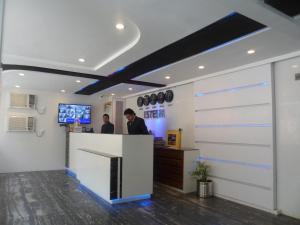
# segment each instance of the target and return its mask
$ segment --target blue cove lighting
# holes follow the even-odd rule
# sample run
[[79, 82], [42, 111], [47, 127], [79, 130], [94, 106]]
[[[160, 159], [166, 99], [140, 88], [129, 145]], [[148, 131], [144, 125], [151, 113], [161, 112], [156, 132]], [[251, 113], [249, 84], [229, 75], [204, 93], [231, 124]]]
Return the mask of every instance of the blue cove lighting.
[[272, 127], [272, 124], [270, 123], [257, 123], [259, 124], [251, 123], [247, 123], [243, 124], [204, 124], [196, 125], [195, 128], [231, 128], [248, 127]]
[[229, 164], [233, 164], [241, 166], [256, 168], [261, 169], [267, 170], [271, 170], [273, 168], [272, 165], [268, 164], [260, 164], [244, 162], [240, 161], [228, 160], [215, 158], [209, 157], [198, 157], [198, 160], [202, 162], [205, 161], [210, 161], [220, 163]]
[[269, 86], [269, 83], [265, 81], [263, 82], [262, 82], [251, 84], [241, 86], [230, 88], [222, 89], [213, 91], [205, 92], [197, 92], [195, 95], [195, 97], [200, 97], [204, 96], [209, 95], [227, 92], [235, 92], [247, 89], [258, 87], [265, 87]]

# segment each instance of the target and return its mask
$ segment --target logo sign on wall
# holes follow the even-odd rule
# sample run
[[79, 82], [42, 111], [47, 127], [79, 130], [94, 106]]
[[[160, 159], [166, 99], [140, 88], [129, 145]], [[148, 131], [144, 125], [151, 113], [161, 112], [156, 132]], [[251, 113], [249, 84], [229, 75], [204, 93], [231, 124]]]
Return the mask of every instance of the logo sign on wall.
[[164, 92], [159, 92], [157, 95], [157, 101], [159, 104], [163, 104], [165, 100], [165, 96]]
[[165, 92], [160, 92], [157, 94], [154, 93], [149, 96], [150, 95], [144, 95], [146, 96], [142, 97], [141, 96], [137, 98], [137, 106], [139, 107], [152, 105], [156, 105], [157, 103], [162, 104], [165, 102], [169, 103], [173, 101], [174, 95], [174, 94], [172, 90], [168, 90], [164, 93]]
[[150, 97], [150, 103], [151, 105], [155, 105], [157, 102], [157, 95], [155, 94], [151, 94]]
[[142, 107], [144, 103], [144, 98], [142, 97], [138, 97], [137, 101], [137, 105], [138, 107]]
[[165, 101], [168, 102], [168, 103], [173, 101], [174, 95], [172, 90], [167, 90], [165, 94]]
[[143, 99], [143, 102], [145, 106], [148, 106], [150, 102], [150, 96], [149, 95], [145, 95]]
[[137, 98], [137, 106], [141, 109], [139, 110], [143, 110], [143, 108], [141, 107], [145, 106], [144, 117], [145, 119], [149, 119], [164, 118], [165, 116], [165, 110], [163, 109], [151, 110], [147, 110], [150, 109], [150, 105], [152, 109], [155, 109], [156, 108], [156, 104], [159, 104], [159, 107], [164, 107], [163, 105], [166, 101], [166, 103], [170, 103], [172, 102], [174, 98], [174, 94], [172, 90], [168, 90], [165, 92], [160, 92], [156, 94], [154, 93], [150, 95], [141, 96]]
[[151, 119], [164, 118], [165, 116], [165, 110], [163, 109], [158, 109], [160, 110], [156, 110], [144, 111], [144, 118], [147, 119]]

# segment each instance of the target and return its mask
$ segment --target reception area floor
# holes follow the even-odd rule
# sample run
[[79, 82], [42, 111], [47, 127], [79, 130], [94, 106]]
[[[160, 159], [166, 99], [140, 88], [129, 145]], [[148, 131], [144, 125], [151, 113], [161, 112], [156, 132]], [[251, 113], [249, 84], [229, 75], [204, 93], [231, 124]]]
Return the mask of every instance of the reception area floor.
[[184, 195], [159, 185], [155, 185], [155, 193], [151, 200], [147, 200], [111, 206], [107, 203], [103, 201], [95, 200], [86, 193], [82, 191], [78, 188], [78, 182], [66, 175], [65, 171], [49, 171], [45, 172], [36, 172], [5, 174], [0, 174], [0, 225], [91, 225], [95, 224], [108, 225], [140, 225], [144, 224], [155, 225], [163, 224], [168, 225], [257, 225], [300, 225], [300, 221], [284, 216], [275, 216], [265, 212], [217, 198], [207, 199], [199, 199], [192, 194]]

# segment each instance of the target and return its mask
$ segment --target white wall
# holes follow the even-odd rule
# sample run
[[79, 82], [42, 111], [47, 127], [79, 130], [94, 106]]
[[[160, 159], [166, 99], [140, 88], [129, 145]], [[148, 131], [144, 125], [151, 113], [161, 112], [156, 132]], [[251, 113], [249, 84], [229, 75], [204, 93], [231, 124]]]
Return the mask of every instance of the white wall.
[[[194, 117], [193, 110], [194, 112], [193, 99], [193, 83], [175, 87], [170, 89], [174, 91], [174, 100], [169, 104], [165, 102], [162, 107], [165, 109], [165, 119], [145, 119], [146, 124], [148, 128], [154, 132], [156, 136], [160, 136], [165, 138], [166, 132], [168, 130], [176, 130], [180, 128], [182, 129], [182, 147], [194, 147]], [[144, 111], [161, 108], [158, 104], [154, 106], [145, 107], [145, 106], [141, 109], [138, 108], [137, 103], [137, 96], [133, 97], [127, 98], [125, 102], [125, 107], [133, 109], [139, 117], [144, 117]], [[124, 132], [127, 132], [127, 127], [124, 123]], [[158, 93], [157, 91], [153, 93]]]
[[[0, 173], [27, 171], [52, 170], [63, 169], [65, 164], [65, 131], [64, 127], [60, 127], [57, 121], [57, 109], [58, 103], [77, 103], [92, 104], [92, 120], [95, 131], [99, 131], [102, 122], [101, 115], [103, 111], [103, 107], [99, 99], [95, 97], [87, 96], [72, 95], [59, 93], [46, 92], [30, 90], [18, 90], [17, 92], [36, 94], [38, 97], [38, 106], [46, 106], [46, 110], [45, 114], [39, 115], [36, 111], [21, 109], [23, 110], [9, 109], [9, 94], [10, 90], [6, 89], [1, 89], [0, 112]], [[43, 137], [38, 137], [33, 133], [22, 132], [24, 133], [7, 132], [7, 116], [10, 114], [18, 115], [27, 114], [34, 115], [37, 119], [37, 130], [41, 129], [45, 129], [45, 133]]]
[[197, 147], [200, 149], [200, 159], [204, 161], [211, 166], [210, 174], [214, 182], [214, 190], [216, 195], [267, 210], [272, 211], [275, 207], [274, 203], [273, 158], [273, 134], [271, 65], [267, 64], [262, 66], [256, 67], [205, 79], [195, 82], [195, 139]]
[[[277, 115], [277, 141], [278, 175], [278, 207], [283, 213], [300, 219], [300, 81], [295, 81], [295, 73], [300, 73], [300, 57], [299, 57], [275, 63], [276, 111]], [[293, 68], [291, 67], [297, 63], [298, 68]]]

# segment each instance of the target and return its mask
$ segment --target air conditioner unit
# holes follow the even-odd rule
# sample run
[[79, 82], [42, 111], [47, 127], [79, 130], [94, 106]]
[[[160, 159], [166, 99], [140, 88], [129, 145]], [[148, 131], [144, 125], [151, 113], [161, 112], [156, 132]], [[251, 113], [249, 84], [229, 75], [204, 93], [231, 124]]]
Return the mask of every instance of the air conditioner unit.
[[16, 116], [10, 116], [8, 120], [8, 131], [11, 132], [34, 132], [35, 130], [35, 119], [34, 117]]
[[11, 93], [10, 94], [10, 107], [13, 108], [28, 108], [35, 109], [36, 105], [36, 101], [37, 99], [36, 95], [29, 94]]

